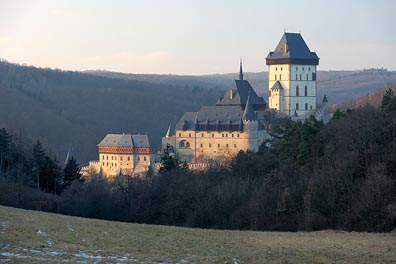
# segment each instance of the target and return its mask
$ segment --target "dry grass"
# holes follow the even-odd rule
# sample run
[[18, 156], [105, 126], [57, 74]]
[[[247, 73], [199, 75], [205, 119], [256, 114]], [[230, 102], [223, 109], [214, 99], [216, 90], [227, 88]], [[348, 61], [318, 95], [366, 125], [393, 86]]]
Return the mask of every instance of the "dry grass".
[[349, 233], [330, 231], [293, 233], [208, 230], [112, 222], [59, 215], [18, 209], [0, 206], [0, 262], [25, 263], [55, 263], [59, 262], [84, 263], [207, 263], [396, 263], [396, 236], [391, 234]]

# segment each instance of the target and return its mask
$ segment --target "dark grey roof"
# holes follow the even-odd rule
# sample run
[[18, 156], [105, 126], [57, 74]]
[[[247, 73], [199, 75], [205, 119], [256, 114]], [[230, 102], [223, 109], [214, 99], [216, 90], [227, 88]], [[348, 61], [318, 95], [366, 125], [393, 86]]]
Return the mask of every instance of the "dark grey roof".
[[248, 121], [255, 120], [256, 120], [256, 115], [254, 111], [253, 106], [251, 102], [250, 96], [249, 95], [247, 101], [243, 115], [242, 119]]
[[239, 106], [204, 106], [197, 112], [186, 112], [176, 125], [176, 130], [195, 130], [195, 125], [238, 125], [241, 123], [243, 112], [242, 108]]
[[181, 119], [176, 123], [175, 130], [190, 130], [194, 128], [194, 124], [197, 114], [197, 112], [185, 112]]
[[300, 64], [319, 65], [319, 58], [315, 52], [311, 52], [300, 33], [284, 33], [276, 48], [273, 52], [270, 52], [266, 58], [267, 65], [274, 64], [281, 64], [285, 63], [296, 64]]
[[272, 87], [271, 90], [277, 90], [275, 89], [282, 90], [283, 88], [280, 82], [278, 81], [276, 81]]
[[224, 105], [238, 105], [244, 108], [246, 104], [247, 99], [250, 93], [252, 103], [256, 110], [257, 106], [263, 106], [260, 108], [265, 108], [266, 104], [264, 99], [258, 96], [250, 84], [247, 80], [234, 80], [231, 84], [229, 88], [219, 102], [215, 104], [219, 106]]
[[107, 134], [103, 140], [97, 145], [100, 146], [122, 146], [143, 147], [150, 147], [148, 137], [147, 135], [140, 135], [120, 134]]

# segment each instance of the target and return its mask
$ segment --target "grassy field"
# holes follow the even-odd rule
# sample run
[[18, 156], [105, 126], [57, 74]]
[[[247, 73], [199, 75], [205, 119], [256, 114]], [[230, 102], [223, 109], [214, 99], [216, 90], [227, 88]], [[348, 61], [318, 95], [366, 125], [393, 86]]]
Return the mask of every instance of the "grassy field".
[[379, 234], [339, 232], [331, 231], [290, 233], [286, 232], [264, 232], [208, 230], [173, 227], [123, 223], [81, 218], [24, 210], [0, 206], [0, 262], [11, 263], [56, 263], [60, 262], [79, 263], [396, 263], [396, 234]]

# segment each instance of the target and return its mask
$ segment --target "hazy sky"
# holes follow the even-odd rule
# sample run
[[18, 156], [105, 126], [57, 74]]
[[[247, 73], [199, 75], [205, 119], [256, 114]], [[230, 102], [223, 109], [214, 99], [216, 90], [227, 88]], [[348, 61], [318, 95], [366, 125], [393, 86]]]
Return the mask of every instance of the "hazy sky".
[[148, 0], [136, 1], [89, 1], [85, 0], [45, 1], [0, 0], [0, 58], [13, 62], [37, 66], [75, 70], [101, 69], [124, 72], [141, 73], [200, 74], [234, 72], [238, 70], [239, 57], [243, 58], [245, 71], [266, 71], [265, 58], [269, 50], [274, 50], [284, 31], [301, 32], [310, 49], [316, 51], [320, 58], [319, 70], [343, 70], [382, 67], [396, 71], [396, 0], [374, 0], [284, 1], [217, 1], [213, 0], [181, 1], [152, 1]]

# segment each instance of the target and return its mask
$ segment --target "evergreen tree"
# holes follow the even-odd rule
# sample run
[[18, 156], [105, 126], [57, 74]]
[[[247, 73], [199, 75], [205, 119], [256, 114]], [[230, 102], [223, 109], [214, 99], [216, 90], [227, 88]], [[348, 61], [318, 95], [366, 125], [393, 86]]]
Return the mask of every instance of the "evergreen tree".
[[171, 148], [172, 147], [168, 144], [167, 144], [163, 151], [163, 154], [161, 158], [161, 163], [162, 165], [159, 171], [162, 174], [166, 172], [167, 171], [177, 169], [179, 168], [179, 161], [170, 154]]
[[393, 90], [390, 87], [387, 91], [386, 89], [385, 95], [383, 97], [381, 104], [381, 109], [387, 112], [394, 111], [396, 111], [396, 97], [394, 94]]
[[0, 128], [0, 177], [3, 176], [3, 173], [6, 172], [8, 166], [10, 155], [11, 137], [6, 130], [7, 129], [2, 128], [1, 130]]
[[69, 187], [73, 181], [83, 181], [81, 171], [80, 173], [80, 169], [74, 157], [72, 157], [67, 163], [64, 169], [63, 169], [62, 188], [65, 189]]
[[33, 182], [36, 183], [37, 189], [40, 189], [41, 184], [40, 183], [40, 175], [43, 169], [46, 155], [45, 151], [41, 144], [39, 139], [33, 147], [31, 163], [32, 167], [32, 172]]

